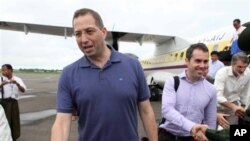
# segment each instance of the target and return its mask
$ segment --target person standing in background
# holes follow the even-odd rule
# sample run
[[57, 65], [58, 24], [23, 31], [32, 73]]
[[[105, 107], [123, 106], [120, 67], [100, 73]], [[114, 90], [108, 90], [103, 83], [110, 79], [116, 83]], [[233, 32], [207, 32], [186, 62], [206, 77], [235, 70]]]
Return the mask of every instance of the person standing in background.
[[220, 109], [219, 107], [217, 111], [231, 115], [226, 118], [229, 121], [230, 125], [238, 124], [245, 115], [245, 107], [249, 98], [250, 91], [249, 86], [250, 88], [250, 71], [248, 67], [249, 63], [249, 60], [247, 56], [244, 52], [238, 52], [232, 56], [231, 66], [227, 66], [219, 70], [216, 75], [215, 78], [214, 86], [216, 87], [217, 93], [217, 100], [220, 105]]
[[1, 90], [1, 100], [3, 100], [5, 104], [4, 109], [5, 107], [5, 113], [9, 123], [11, 129], [12, 137], [13, 141], [15, 141], [19, 136], [20, 138], [20, 119], [18, 102], [19, 92], [25, 93], [24, 92], [26, 91], [26, 87], [24, 83], [21, 78], [18, 77], [13, 75], [13, 69], [11, 65], [9, 64], [3, 64], [1, 69], [2, 73], [0, 86]]
[[233, 55], [239, 52], [242, 52], [238, 46], [238, 39], [243, 30], [247, 28], [246, 27], [241, 25], [241, 23], [240, 19], [234, 19], [233, 21], [233, 25], [236, 31], [235, 32], [233, 36], [231, 48], [231, 54]]
[[210, 53], [211, 57], [211, 61], [210, 59], [209, 64], [208, 75], [214, 79], [216, 74], [218, 70], [224, 67], [224, 65], [219, 59], [219, 52], [217, 51], [213, 51]]

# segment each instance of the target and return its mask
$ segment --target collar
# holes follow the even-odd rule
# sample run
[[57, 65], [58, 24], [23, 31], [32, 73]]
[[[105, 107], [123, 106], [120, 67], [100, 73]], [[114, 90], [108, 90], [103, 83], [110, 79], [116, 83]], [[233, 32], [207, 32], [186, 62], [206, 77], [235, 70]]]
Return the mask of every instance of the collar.
[[[186, 81], [190, 82], [192, 81], [188, 79], [186, 72], [188, 70], [185, 70], [179, 75], [180, 79], [186, 80]], [[205, 79], [203, 76], [199, 78], [195, 83], [198, 83], [196, 82], [201, 81]]]
[[[107, 46], [111, 51], [111, 55], [109, 61], [112, 65], [112, 63], [117, 63], [121, 62], [122, 59], [121, 58], [118, 51], [115, 50], [112, 46], [108, 45]], [[91, 67], [92, 65], [92, 64], [86, 56], [84, 56], [78, 61], [80, 61], [80, 65], [78, 66], [83, 67]]]

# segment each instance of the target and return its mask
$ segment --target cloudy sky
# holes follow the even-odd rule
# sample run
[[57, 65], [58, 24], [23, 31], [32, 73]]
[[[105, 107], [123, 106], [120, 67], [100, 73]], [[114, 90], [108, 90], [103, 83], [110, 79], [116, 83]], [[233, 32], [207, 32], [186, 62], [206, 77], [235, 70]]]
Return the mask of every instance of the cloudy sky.
[[[184, 37], [194, 37], [207, 32], [226, 26], [232, 25], [232, 20], [239, 17], [243, 23], [250, 21], [249, 10], [250, 0], [0, 0], [0, 21], [7, 21], [31, 23], [62, 26], [71, 26], [72, 16], [75, 10], [81, 8], [85, 7], [93, 9], [99, 12], [103, 19], [105, 25], [109, 30], [144, 33], [166, 35], [174, 35]], [[36, 68], [61, 69], [68, 64], [81, 57], [82, 55], [75, 42], [75, 38], [67, 38], [66, 40], [62, 37], [29, 33], [28, 36], [21, 32], [8, 31], [0, 30], [0, 64], [6, 63], [10, 63], [16, 68]], [[129, 52], [134, 53], [140, 56], [152, 53], [152, 46], [143, 47], [136, 44], [121, 43], [120, 46], [120, 52]]]

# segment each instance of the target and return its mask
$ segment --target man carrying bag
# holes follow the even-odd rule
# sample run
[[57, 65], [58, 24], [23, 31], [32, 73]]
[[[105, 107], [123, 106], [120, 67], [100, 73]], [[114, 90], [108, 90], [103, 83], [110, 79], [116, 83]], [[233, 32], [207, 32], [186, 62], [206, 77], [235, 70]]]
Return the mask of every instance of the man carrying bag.
[[2, 75], [0, 85], [1, 90], [1, 94], [0, 103], [4, 109], [6, 117], [7, 117], [11, 130], [12, 137], [13, 141], [15, 141], [19, 136], [20, 138], [20, 123], [19, 108], [17, 98], [18, 100], [19, 92], [25, 92], [26, 88], [25, 84], [23, 82], [20, 78], [13, 75], [13, 69], [11, 65], [9, 64], [5, 64], [3, 65], [2, 66]]

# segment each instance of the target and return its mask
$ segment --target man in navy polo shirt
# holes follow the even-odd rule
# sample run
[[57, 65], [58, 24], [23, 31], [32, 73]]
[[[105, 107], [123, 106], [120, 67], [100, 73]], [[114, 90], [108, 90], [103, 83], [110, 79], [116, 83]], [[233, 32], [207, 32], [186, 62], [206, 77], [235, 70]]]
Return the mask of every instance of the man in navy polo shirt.
[[79, 134], [78, 141], [137, 141], [139, 140], [137, 128], [137, 108], [139, 112], [147, 135], [150, 141], [157, 141], [157, 126], [153, 110], [149, 101], [150, 94], [146, 83], [143, 71], [138, 61], [133, 58], [115, 51], [111, 46], [106, 45], [105, 38], [107, 34], [107, 30], [103, 25], [102, 19], [98, 13], [90, 9], [78, 9], [73, 16], [73, 25], [76, 41], [80, 49], [85, 54], [82, 58], [64, 68], [59, 81], [57, 99], [57, 114], [55, 122], [52, 128], [52, 141], [65, 141], [69, 139], [69, 135], [71, 122], [72, 113], [75, 109], [79, 117], [78, 124], [78, 132]]

